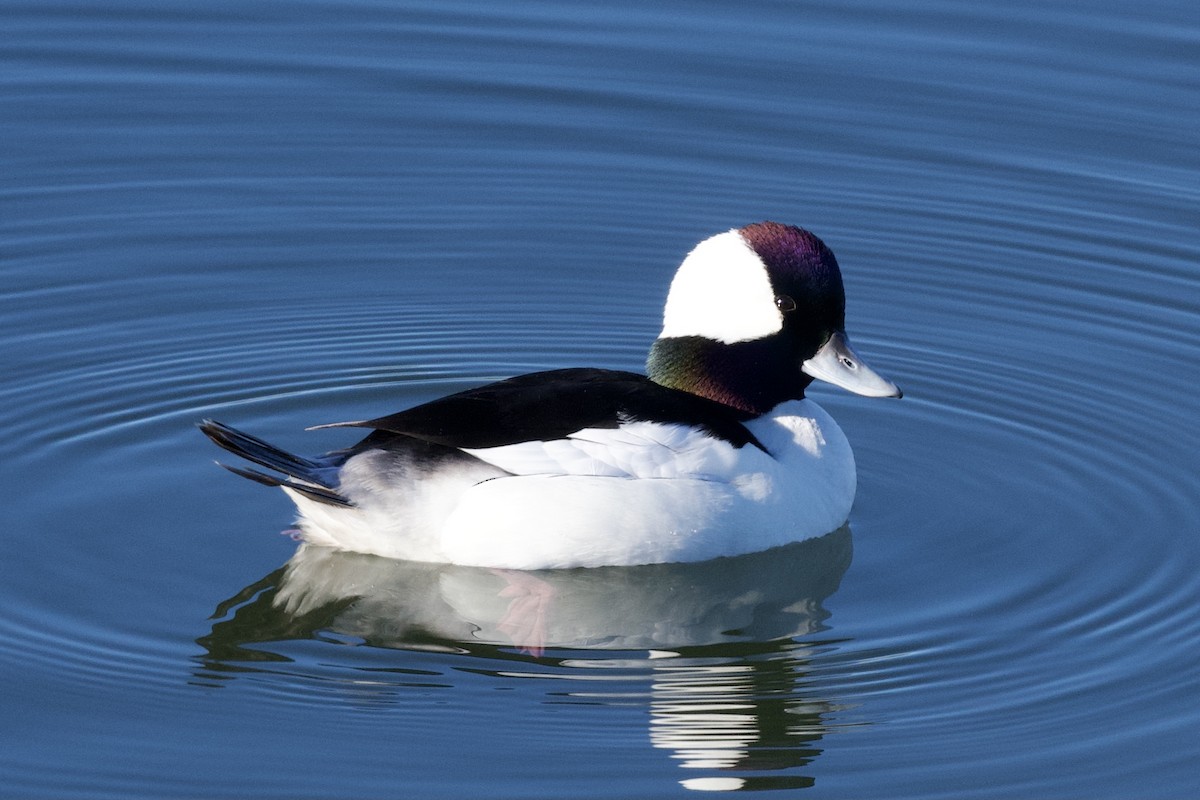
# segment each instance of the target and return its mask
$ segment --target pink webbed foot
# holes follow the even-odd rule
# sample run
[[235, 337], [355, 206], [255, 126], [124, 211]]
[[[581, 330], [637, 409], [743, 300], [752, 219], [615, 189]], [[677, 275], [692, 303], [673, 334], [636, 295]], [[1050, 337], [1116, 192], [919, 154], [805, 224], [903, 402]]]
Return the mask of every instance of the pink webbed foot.
[[492, 573], [505, 578], [506, 585], [497, 596], [512, 599], [497, 626], [522, 652], [538, 657], [544, 653], [547, 636], [547, 619], [556, 591], [552, 585], [529, 573], [519, 571], [495, 569]]

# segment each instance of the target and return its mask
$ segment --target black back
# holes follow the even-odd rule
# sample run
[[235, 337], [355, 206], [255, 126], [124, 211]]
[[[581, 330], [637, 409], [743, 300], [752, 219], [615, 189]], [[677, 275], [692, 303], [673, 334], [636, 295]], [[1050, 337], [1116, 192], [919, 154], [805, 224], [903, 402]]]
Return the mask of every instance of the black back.
[[704, 397], [659, 385], [645, 376], [632, 372], [587, 368], [574, 368], [527, 374], [454, 394], [386, 417], [346, 424], [350, 426], [373, 428], [455, 448], [488, 448], [532, 440], [545, 441], [563, 438], [584, 428], [615, 428], [623, 421], [647, 421], [691, 425], [738, 447], [750, 444], [763, 448], [743, 423], [753, 416]]

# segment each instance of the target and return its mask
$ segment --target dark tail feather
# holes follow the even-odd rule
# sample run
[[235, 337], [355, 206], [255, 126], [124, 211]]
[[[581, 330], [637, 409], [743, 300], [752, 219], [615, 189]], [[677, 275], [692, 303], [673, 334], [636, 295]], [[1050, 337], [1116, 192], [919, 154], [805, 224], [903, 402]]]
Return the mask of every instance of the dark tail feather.
[[316, 475], [321, 466], [315, 462], [284, 451], [262, 440], [216, 421], [207, 419], [198, 424], [201, 431], [220, 447], [252, 462], [284, 474], [318, 484], [322, 483]]
[[327, 504], [348, 507], [352, 507], [353, 503], [343, 496], [332, 489], [322, 486], [306, 483], [302, 483], [292, 478], [275, 476], [253, 469], [236, 467], [218, 462], [218, 464], [233, 473], [264, 485], [284, 487], [293, 490], [310, 498]]
[[239, 475], [265, 485], [286, 487], [320, 502], [341, 506], [353, 506], [352, 501], [337, 492], [335, 487], [330, 485], [325, 474], [329, 468], [317, 462], [291, 454], [255, 437], [213, 420], [205, 419], [197, 427], [216, 444], [226, 450], [261, 466], [282, 474], [277, 476], [251, 469], [220, 465]]

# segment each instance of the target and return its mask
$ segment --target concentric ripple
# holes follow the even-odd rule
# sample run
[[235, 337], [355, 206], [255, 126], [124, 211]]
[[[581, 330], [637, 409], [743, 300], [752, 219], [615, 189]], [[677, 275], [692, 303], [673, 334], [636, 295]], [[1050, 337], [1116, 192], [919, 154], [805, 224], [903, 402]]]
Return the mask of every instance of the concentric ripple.
[[[210, 562], [219, 542], [274, 567], [292, 545], [263, 535], [287, 525], [287, 508], [215, 471], [190, 425], [201, 416], [226, 416], [301, 441], [307, 424], [392, 410], [486, 380], [535, 369], [583, 363], [636, 369], [657, 326], [657, 298], [623, 280], [555, 281], [532, 291], [489, 285], [489, 314], [438, 301], [420, 283], [415, 297], [298, 297], [270, 311], [166, 280], [156, 287], [173, 311], [53, 331], [31, 310], [12, 341], [26, 348], [51, 335], [69, 345], [18, 365], [4, 391], [8, 457], [56, 486], [64, 499], [14, 542], [37, 543], [48, 560], [9, 584], [25, 599], [4, 619], [5, 662], [74, 681], [85, 692], [114, 692], [135, 680], [156, 708], [193, 703], [186, 686], [233, 689], [297, 719], [327, 714], [330, 707], [426, 707], [429, 694], [447, 696], [464, 717], [485, 726], [494, 711], [464, 698], [500, 685], [556, 706], [648, 709], [645, 750], [678, 765], [680, 786], [703, 791], [797, 789], [813, 784], [828, 738], [881, 726], [933, 748], [923, 765], [962, 785], [1026, 747], [1054, 749], [1063, 736], [1099, 748], [1114, 715], [1130, 737], [1161, 729], [1162, 720], [1127, 683], [1138, 680], [1161, 703], [1177, 702], [1196, 686], [1177, 666], [1197, 639], [1195, 546], [1177, 547], [1196, 511], [1195, 492], [1178, 470], [1195, 457], [1177, 402], [1191, 390], [1186, 357], [1199, 342], [1188, 291], [1171, 262], [1124, 261], [1150, 241], [1127, 238], [1087, 262], [1045, 255], [1038, 268], [1018, 269], [1019, 241], [1038, 236], [1028, 217], [980, 215], [974, 247], [943, 253], [933, 241], [910, 241], [908, 264], [896, 267], [895, 241], [866, 237], [843, 255], [851, 296], [849, 327], [860, 350], [907, 391], [902, 402], [869, 402], [817, 387], [813, 393], [844, 424], [859, 457], [860, 497], [852, 521], [858, 552], [847, 574], [810, 597], [772, 596], [756, 566], [739, 589], [724, 567], [715, 575], [612, 576], [554, 586], [547, 609], [568, 639], [525, 640], [538, 624], [512, 619], [515, 585], [525, 599], [537, 584], [506, 584], [494, 575], [414, 571], [369, 559], [311, 568], [325, 582], [344, 571], [346, 582], [300, 608], [278, 599], [294, 591], [273, 572], [218, 608], [210, 635], [201, 624], [180, 632], [176, 616], [140, 615], [137, 625], [113, 626], [102, 618], [136, 618], [149, 595], [176, 595], [201, 620], [231, 590], [228, 567], [191, 569], [189, 577], [141, 574], [142, 591], [121, 597], [105, 613], [71, 598], [65, 587], [89, 584], [123, 546], [87, 538], [87, 530], [117, 530], [119, 514], [87, 518], [108, 500], [126, 508], [150, 488], [170, 494], [181, 480], [193, 487], [177, 509], [140, 513], [142, 529], [171, 526], [182, 509], [204, 527], [234, 524], [246, 533], [186, 543], [189, 561]], [[59, 309], [120, 307], [129, 285], [116, 282], [35, 290], [8, 298], [19, 305], [52, 297]], [[712, 630], [749, 634], [696, 640], [681, 619], [724, 591], [756, 599], [744, 621], [714, 621]], [[906, 747], [872, 752], [873, 770], [906, 772]], [[580, 610], [617, 608], [616, 628], [587, 629]], [[130, 485], [118, 490], [89, 476], [119, 468]], [[636, 589], [673, 586], [669, 608]], [[537, 736], [548, 745], [567, 731], [552, 724]], [[1069, 792], [1077, 776], [1068, 772], [1047, 784]], [[367, 726], [386, 736], [389, 720], [374, 716]], [[135, 532], [134, 547], [163, 548]], [[195, 640], [209, 653], [196, 667]], [[921, 278], [899, 273], [918, 261]]]
[[[1160, 0], [1144, 4], [907, 5], [465, 4], [394, 4], [13, 6], [0, 86], [6, 165], [0, 186], [0, 454], [6, 464], [0, 631], [5, 709], [4, 788], [17, 797], [494, 796], [663, 797], [690, 791], [807, 791], [830, 797], [1178, 797], [1196, 783], [1200, 576], [1196, 352], [1200, 351], [1196, 33], [1190, 4]], [[287, 499], [219, 470], [194, 421], [216, 416], [304, 453], [345, 444], [344, 431], [303, 431], [315, 423], [383, 414], [471, 385], [531, 370], [584, 364], [638, 370], [657, 328], [670, 270], [700, 237], [765, 217], [809, 226], [835, 250], [846, 276], [849, 336], [871, 363], [906, 390], [899, 403], [812, 390], [849, 434], [859, 466], [859, 494], [849, 527], [803, 546], [706, 565], [516, 575], [296, 549]]]

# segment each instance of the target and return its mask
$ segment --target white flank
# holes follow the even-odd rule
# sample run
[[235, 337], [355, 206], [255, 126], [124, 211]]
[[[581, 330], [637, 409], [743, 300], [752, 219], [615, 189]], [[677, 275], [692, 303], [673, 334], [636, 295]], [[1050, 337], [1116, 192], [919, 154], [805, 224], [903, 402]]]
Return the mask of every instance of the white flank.
[[299, 522], [306, 542], [400, 559], [519, 570], [695, 561], [754, 552], [828, 533], [846, 521], [855, 493], [854, 459], [844, 435], [831, 418], [810, 399], [785, 403], [746, 425], [768, 452], [751, 445], [737, 448], [685, 426], [638, 422], [615, 429], [586, 429], [556, 442], [533, 442], [474, 451], [477, 456], [496, 462], [460, 465], [414, 480], [405, 476], [405, 464], [377, 450], [361, 454], [346, 463], [339, 488], [359, 505], [351, 509], [319, 503], [287, 489], [301, 511]]
[[707, 239], [691, 251], [678, 270], [672, 282], [664, 311], [664, 326], [659, 338], [699, 336], [729, 344], [761, 338], [778, 332], [782, 327], [782, 316], [775, 304], [774, 293], [762, 260], [735, 229]]
[[515, 475], [538, 475], [612, 477], [650, 479], [671, 478], [725, 479], [738, 464], [738, 449], [699, 430], [685, 425], [648, 422], [627, 422], [615, 429], [583, 429], [563, 439], [548, 441], [530, 441], [492, 448], [464, 450], [486, 462]]

